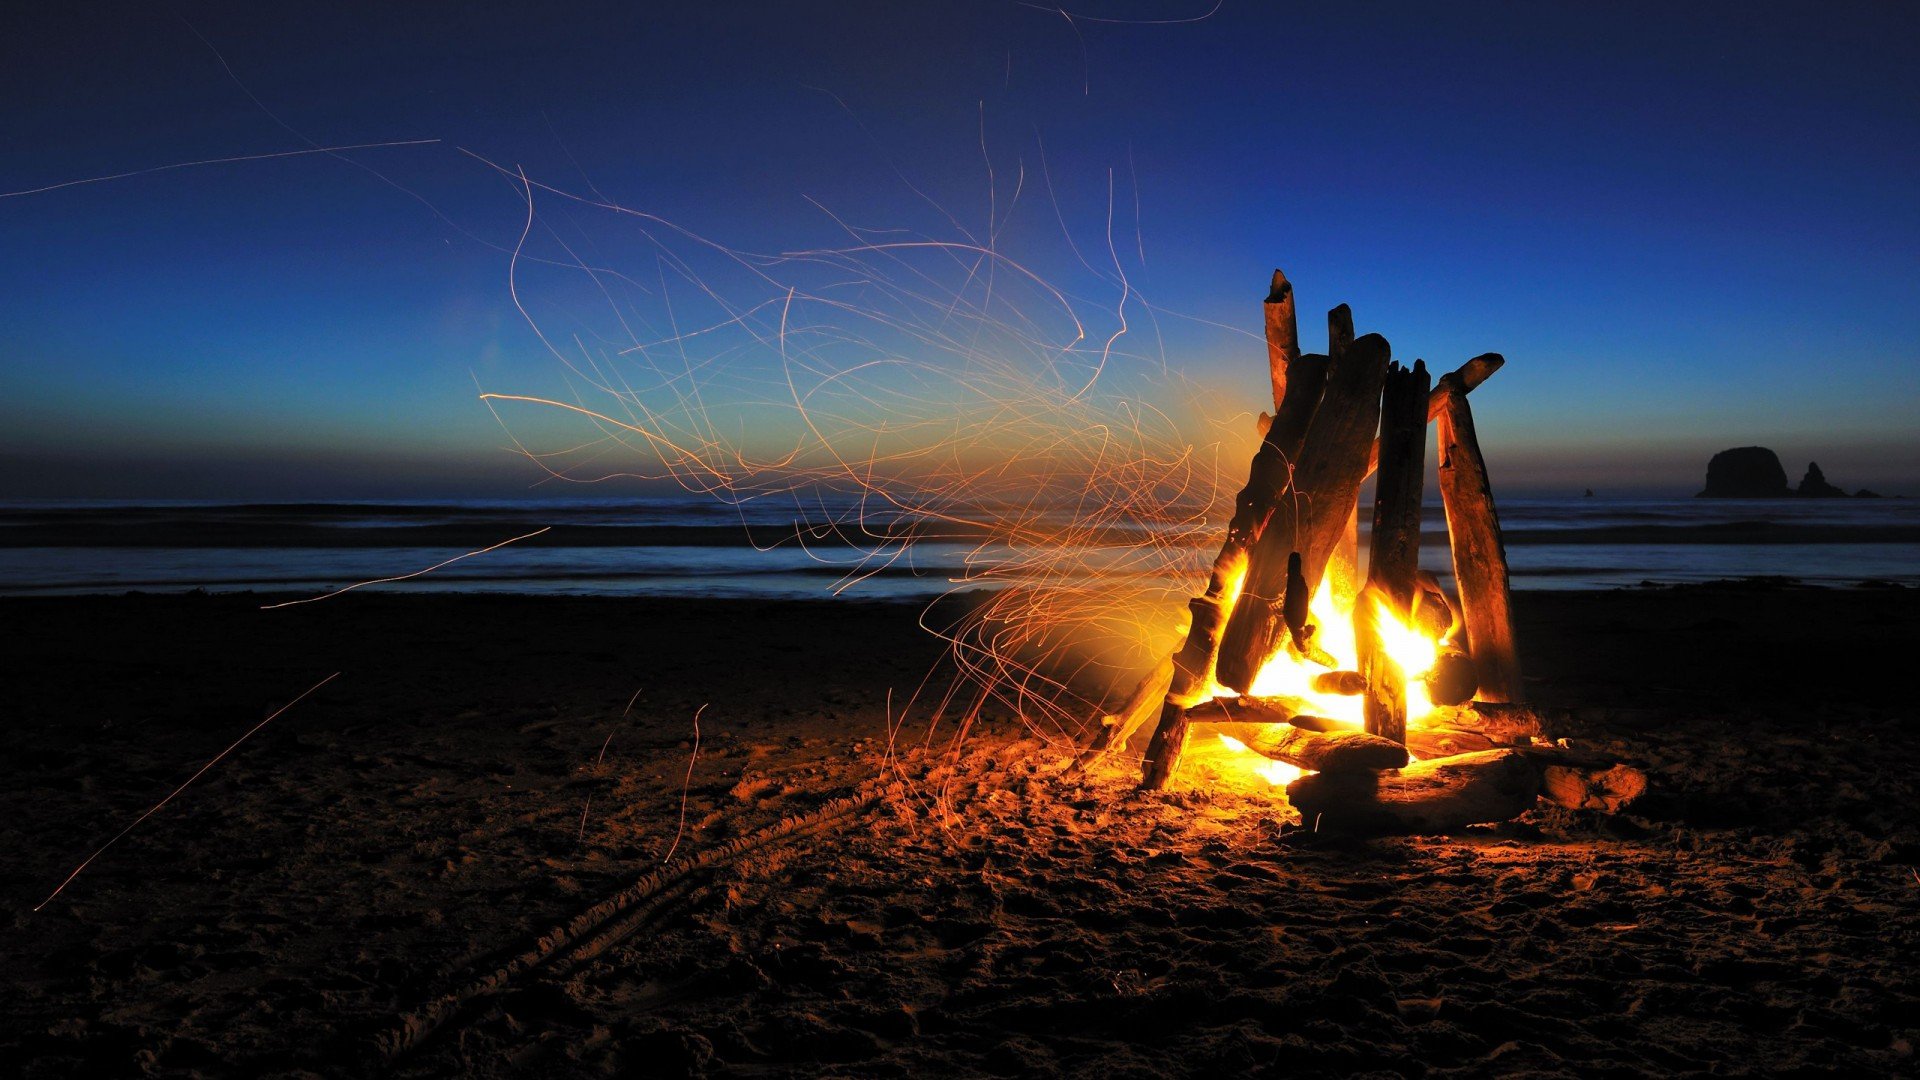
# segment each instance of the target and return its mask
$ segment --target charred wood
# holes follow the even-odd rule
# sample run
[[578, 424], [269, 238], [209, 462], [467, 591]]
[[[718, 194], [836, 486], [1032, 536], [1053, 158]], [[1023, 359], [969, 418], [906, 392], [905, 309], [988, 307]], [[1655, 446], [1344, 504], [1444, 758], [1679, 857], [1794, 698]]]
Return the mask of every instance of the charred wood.
[[1291, 483], [1251, 550], [1244, 584], [1221, 637], [1217, 676], [1221, 683], [1244, 693], [1262, 664], [1277, 651], [1286, 629], [1279, 608], [1286, 582], [1290, 554], [1301, 554], [1301, 575], [1308, 595], [1312, 596], [1353, 505], [1364, 473], [1365, 455], [1378, 422], [1380, 390], [1391, 350], [1383, 337], [1369, 335], [1354, 341], [1329, 362], [1323, 391], [1295, 461]]
[[1401, 770], [1378, 773], [1312, 774], [1287, 785], [1287, 796], [1307, 827], [1370, 835], [1435, 833], [1451, 831], [1468, 825], [1509, 820], [1533, 806], [1541, 783], [1535, 769], [1520, 751], [1498, 749], [1415, 763]]
[[1425, 416], [1431, 381], [1423, 362], [1417, 361], [1410, 370], [1390, 365], [1385, 378], [1380, 424], [1380, 460], [1369, 549], [1368, 584], [1353, 612], [1360, 671], [1366, 677], [1365, 726], [1368, 732], [1400, 743], [1405, 740], [1407, 713], [1406, 674], [1381, 646], [1378, 630], [1383, 608], [1395, 618], [1406, 619], [1413, 610], [1419, 574], [1420, 514], [1424, 478]]

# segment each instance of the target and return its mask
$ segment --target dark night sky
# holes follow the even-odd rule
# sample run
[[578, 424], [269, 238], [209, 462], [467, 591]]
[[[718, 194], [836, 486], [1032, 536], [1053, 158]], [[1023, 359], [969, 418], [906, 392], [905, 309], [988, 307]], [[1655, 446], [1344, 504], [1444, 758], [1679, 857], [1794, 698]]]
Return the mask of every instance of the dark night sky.
[[[1484, 391], [1483, 438], [1510, 489], [1692, 492], [1712, 450], [1758, 442], [1779, 449], [1795, 476], [1810, 456], [1840, 483], [1920, 495], [1920, 15], [1908, 4], [1598, 5], [1275, 4], [1228, 0], [1202, 21], [1139, 24], [1206, 13], [1202, 3], [1084, 4], [1075, 19], [1022, 3], [549, 4], [476, 12], [455, 4], [321, 5], [46, 5], [10, 15], [0, 48], [0, 193], [194, 160], [427, 137], [440, 143], [179, 169], [0, 199], [0, 497], [287, 497], [514, 493], [529, 479], [473, 388], [551, 391], [550, 365], [507, 294], [507, 257], [526, 214], [520, 192], [461, 148], [572, 191], [587, 187], [737, 247], [766, 251], [833, 242], [834, 228], [815, 203], [870, 223], [928, 227], [915, 187], [977, 231], [1014, 173], [1045, 166], [1074, 235], [1099, 234], [1113, 171], [1132, 283], [1156, 308], [1255, 329], [1266, 271], [1281, 264], [1298, 282], [1305, 326], [1342, 300], [1405, 355], [1445, 368], [1492, 348], [1511, 363]], [[1265, 383], [1258, 344], [1164, 319], [1168, 359], [1257, 406]], [[1060, 221], [1031, 189], [1007, 226], [1043, 271], [1060, 255]]]

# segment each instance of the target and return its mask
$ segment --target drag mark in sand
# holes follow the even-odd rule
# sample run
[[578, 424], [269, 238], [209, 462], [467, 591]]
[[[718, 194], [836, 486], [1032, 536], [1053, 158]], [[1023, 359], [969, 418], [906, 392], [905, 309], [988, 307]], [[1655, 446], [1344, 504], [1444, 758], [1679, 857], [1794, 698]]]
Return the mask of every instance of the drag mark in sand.
[[493, 551], [519, 541], [528, 539], [550, 531], [553, 526], [544, 526], [534, 531], [447, 559], [426, 568], [405, 574], [355, 583], [333, 591], [306, 598], [261, 606], [261, 610], [271, 610], [319, 601], [343, 594], [365, 586], [397, 582], [419, 577], [461, 560]]
[[457, 1016], [471, 1016], [485, 1000], [496, 997], [538, 969], [564, 969], [596, 957], [674, 908], [674, 901], [698, 897], [707, 886], [694, 879], [751, 851], [769, 848], [861, 813], [876, 805], [886, 793], [886, 785], [871, 781], [860, 790], [716, 847], [706, 849], [675, 866], [664, 864], [636, 880], [624, 890], [578, 913], [565, 923], [551, 927], [516, 954], [485, 973], [399, 1017], [391, 1028], [376, 1038], [373, 1049], [378, 1059], [388, 1065], [418, 1048]]
[[38, 912], [54, 899], [97, 858], [135, 828], [166, 805], [226, 756], [275, 719], [337, 677], [341, 672], [336, 672], [324, 678], [291, 701], [277, 709], [206, 763], [184, 782], [142, 814], [78, 865], [33, 911]]

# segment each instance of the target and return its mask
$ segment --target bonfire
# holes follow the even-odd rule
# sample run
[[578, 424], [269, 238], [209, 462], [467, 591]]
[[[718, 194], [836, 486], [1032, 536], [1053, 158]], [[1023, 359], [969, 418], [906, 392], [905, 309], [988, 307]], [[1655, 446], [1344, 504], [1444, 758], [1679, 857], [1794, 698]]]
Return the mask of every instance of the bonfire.
[[[1494, 497], [1467, 396], [1506, 362], [1497, 352], [1478, 356], [1435, 381], [1419, 359], [1410, 368], [1392, 361], [1388, 341], [1376, 333], [1357, 338], [1348, 306], [1329, 311], [1327, 353], [1301, 353], [1291, 283], [1276, 269], [1264, 310], [1274, 412], [1261, 414], [1262, 438], [1203, 592], [1193, 598], [1183, 645], [1138, 684], [1118, 711], [1104, 716], [1081, 765], [1122, 750], [1151, 722], [1139, 786], [1166, 789], [1189, 754], [1224, 757], [1247, 775], [1280, 788], [1308, 826], [1370, 831], [1435, 831], [1515, 817], [1543, 797], [1567, 807], [1615, 811], [1645, 790], [1644, 774], [1553, 738], [1554, 713], [1525, 704], [1510, 608], [1509, 575]], [[1438, 470], [1456, 592], [1418, 566], [1428, 423], [1436, 427]], [[1361, 485], [1377, 473], [1365, 578], [1359, 574], [1358, 515]]]

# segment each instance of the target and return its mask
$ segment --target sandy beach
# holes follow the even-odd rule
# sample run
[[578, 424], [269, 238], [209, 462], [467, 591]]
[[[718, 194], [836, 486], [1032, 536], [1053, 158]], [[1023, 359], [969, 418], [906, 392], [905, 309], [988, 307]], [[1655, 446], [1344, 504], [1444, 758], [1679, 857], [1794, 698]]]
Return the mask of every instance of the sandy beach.
[[[255, 595], [0, 599], [13, 639], [0, 824], [6, 911], [0, 1057], [23, 1076], [688, 1075], [1308, 1075], [1898, 1075], [1913, 1071], [1920, 997], [1920, 727], [1905, 671], [1920, 642], [1920, 593], [1751, 585], [1516, 595], [1531, 697], [1542, 703], [1633, 710], [1575, 736], [1646, 768], [1653, 790], [1619, 817], [1541, 808], [1513, 823], [1431, 838], [1352, 840], [1295, 829], [1275, 796], [1184, 783], [1163, 796], [1134, 793], [1132, 763], [1065, 778], [1065, 754], [992, 709], [966, 732], [912, 714], [891, 740], [889, 718], [941, 660], [913, 605], [365, 595], [266, 613]], [[73, 866], [260, 719], [334, 671], [340, 676], [263, 729], [34, 912]]]

